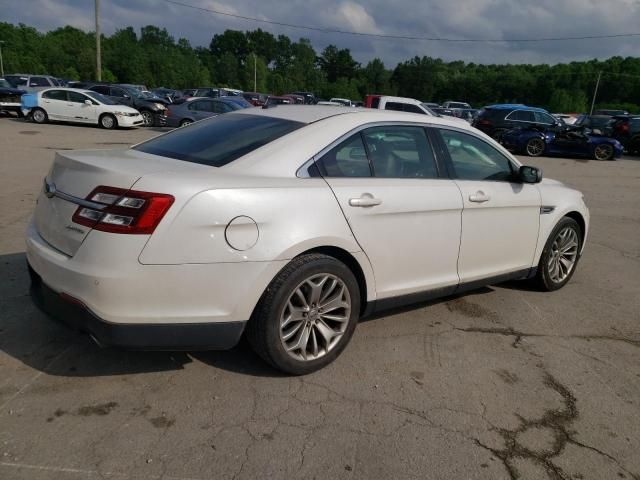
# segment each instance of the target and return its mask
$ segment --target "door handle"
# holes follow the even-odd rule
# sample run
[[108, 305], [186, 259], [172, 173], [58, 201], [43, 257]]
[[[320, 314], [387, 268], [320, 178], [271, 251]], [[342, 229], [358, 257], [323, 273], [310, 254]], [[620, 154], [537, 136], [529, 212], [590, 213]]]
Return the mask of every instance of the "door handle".
[[368, 193], [364, 193], [358, 198], [353, 198], [349, 199], [349, 205], [353, 207], [370, 207], [380, 205], [382, 202], [382, 200], [376, 198], [372, 195]]
[[478, 191], [474, 194], [469, 195], [469, 201], [476, 203], [483, 203], [489, 201], [491, 197], [480, 190], [481, 191]]

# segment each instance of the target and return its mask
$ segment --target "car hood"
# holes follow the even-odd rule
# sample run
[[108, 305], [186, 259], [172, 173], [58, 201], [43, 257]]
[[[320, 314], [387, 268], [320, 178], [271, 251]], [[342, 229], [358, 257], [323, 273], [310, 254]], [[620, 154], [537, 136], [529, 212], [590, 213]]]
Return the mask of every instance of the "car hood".
[[0, 87], [0, 94], [5, 95], [21, 95], [26, 93], [26, 91], [19, 89], [12, 88]]

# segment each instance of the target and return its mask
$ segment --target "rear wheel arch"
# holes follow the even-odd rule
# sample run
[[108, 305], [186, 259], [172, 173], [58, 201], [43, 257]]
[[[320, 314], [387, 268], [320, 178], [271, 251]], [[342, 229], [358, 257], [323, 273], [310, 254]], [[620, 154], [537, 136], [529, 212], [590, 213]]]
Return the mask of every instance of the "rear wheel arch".
[[325, 246], [321, 247], [316, 247], [301, 253], [298, 256], [316, 253], [326, 255], [332, 257], [346, 265], [349, 268], [356, 278], [360, 291], [360, 315], [364, 313], [367, 303], [367, 281], [362, 267], [356, 258], [349, 252], [339, 247], [331, 246]]

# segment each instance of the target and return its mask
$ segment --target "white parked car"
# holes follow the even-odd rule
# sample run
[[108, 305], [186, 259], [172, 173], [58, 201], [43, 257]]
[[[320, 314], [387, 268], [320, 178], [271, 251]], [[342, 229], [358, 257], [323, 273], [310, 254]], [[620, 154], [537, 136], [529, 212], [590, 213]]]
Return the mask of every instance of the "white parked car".
[[338, 98], [334, 97], [329, 100], [329, 102], [335, 103], [339, 104], [343, 106], [347, 106], [349, 107], [353, 106], [352, 100], [343, 98]]
[[376, 310], [451, 294], [510, 279], [534, 279], [544, 290], [554, 290], [568, 283], [581, 256], [590, 218], [581, 193], [553, 180], [542, 180], [538, 168], [523, 166], [499, 144], [472, 127], [452, 119], [368, 109], [283, 105], [267, 109], [247, 109], [201, 121], [124, 150], [59, 151], [47, 176], [27, 236], [27, 256], [34, 287], [32, 296], [49, 312], [89, 332], [100, 343], [147, 349], [222, 349], [234, 346], [244, 331], [257, 353], [277, 368], [296, 375], [311, 372], [333, 361], [349, 342], [359, 318]]
[[133, 127], [143, 125], [145, 120], [135, 108], [119, 104], [107, 97], [94, 91], [62, 87], [43, 90], [33, 94], [37, 96], [36, 105], [27, 110], [23, 109], [23, 113], [30, 116], [35, 123], [45, 123], [50, 120], [55, 121], [96, 124], [106, 129], [121, 127]]
[[[415, 113], [438, 117], [442, 117], [443, 116], [433, 111], [427, 103], [419, 101], [419, 100], [406, 97], [385, 96], [381, 96], [377, 104], [378, 109], [386, 110], [401, 111], [411, 113]], [[450, 117], [449, 119], [455, 122], [469, 124], [464, 120], [457, 117]]]

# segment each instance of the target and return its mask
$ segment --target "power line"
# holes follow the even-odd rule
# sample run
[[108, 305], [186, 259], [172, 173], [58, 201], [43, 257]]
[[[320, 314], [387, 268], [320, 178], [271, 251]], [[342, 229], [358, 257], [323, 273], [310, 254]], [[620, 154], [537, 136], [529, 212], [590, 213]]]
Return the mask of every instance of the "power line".
[[426, 41], [437, 42], [478, 43], [482, 42], [487, 43], [528, 43], [552, 41], [588, 40], [595, 39], [606, 39], [640, 37], [640, 33], [630, 33], [599, 35], [572, 36], [566, 37], [519, 38], [503, 39], [493, 38], [495, 39], [471, 39], [401, 35], [381, 34], [360, 32], [305, 25], [301, 25], [275, 21], [235, 14], [189, 4], [176, 0], [163, 0], [167, 3], [202, 11], [217, 15], [225, 16], [249, 21], [325, 33], [329, 33], [385, 39]]

